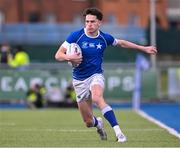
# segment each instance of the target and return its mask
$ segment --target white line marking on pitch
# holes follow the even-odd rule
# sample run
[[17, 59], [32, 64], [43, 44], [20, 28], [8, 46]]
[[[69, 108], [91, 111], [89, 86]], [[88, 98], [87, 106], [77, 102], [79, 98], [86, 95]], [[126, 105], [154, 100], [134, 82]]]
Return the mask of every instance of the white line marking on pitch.
[[[73, 132], [71, 133], [76, 132], [77, 134], [77, 132], [81, 133], [86, 132], [94, 132], [94, 130], [92, 129], [87, 130], [79, 129], [40, 129], [32, 128], [28, 128], [26, 129], [13, 129], [15, 130], [29, 132], [37, 132], [41, 131], [44, 132]], [[164, 129], [154, 128], [149, 128], [147, 129], [124, 129], [125, 131], [136, 132], [136, 131], [141, 132], [145, 132], [149, 131], [147, 132], [160, 131], [164, 131]]]
[[10, 123], [0, 122], [0, 126], [15, 126], [15, 123]]
[[141, 116], [150, 121], [156, 124], [162, 128], [166, 129], [169, 133], [179, 138], [180, 138], [180, 134], [175, 130], [172, 128], [168, 126], [156, 119], [149, 115], [143, 111], [139, 110], [135, 111]]

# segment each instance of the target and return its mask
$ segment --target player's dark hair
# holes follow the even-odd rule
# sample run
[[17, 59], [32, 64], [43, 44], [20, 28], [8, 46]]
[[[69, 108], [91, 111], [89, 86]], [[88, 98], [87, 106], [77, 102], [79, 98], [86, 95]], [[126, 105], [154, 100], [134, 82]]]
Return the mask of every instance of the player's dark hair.
[[83, 14], [84, 18], [85, 16], [91, 14], [89, 15], [94, 15], [98, 18], [97, 19], [101, 21], [103, 19], [103, 15], [101, 11], [98, 9], [94, 7], [92, 8], [88, 8], [84, 10]]

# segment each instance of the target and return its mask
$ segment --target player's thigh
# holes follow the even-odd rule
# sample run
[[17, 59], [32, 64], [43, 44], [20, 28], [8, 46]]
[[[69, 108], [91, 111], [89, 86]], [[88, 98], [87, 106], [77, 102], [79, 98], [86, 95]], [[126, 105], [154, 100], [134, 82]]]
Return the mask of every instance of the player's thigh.
[[92, 79], [90, 86], [90, 89], [93, 101], [97, 101], [101, 99], [103, 99], [104, 85], [104, 76], [101, 74], [97, 74], [93, 76]]
[[79, 102], [78, 103], [78, 107], [81, 114], [81, 116], [82, 116], [84, 121], [91, 120], [92, 120], [93, 115], [92, 110], [92, 101], [90, 100], [84, 100]]
[[91, 92], [92, 100], [95, 101], [100, 99], [103, 98], [103, 94], [104, 90], [100, 85], [96, 84], [95, 84], [91, 86]]
[[94, 85], [92, 85], [91, 90], [92, 99], [93, 103], [94, 103], [99, 107], [97, 108], [103, 109], [106, 105], [107, 107], [107, 105], [103, 97], [103, 92], [104, 90], [100, 85], [96, 84]]

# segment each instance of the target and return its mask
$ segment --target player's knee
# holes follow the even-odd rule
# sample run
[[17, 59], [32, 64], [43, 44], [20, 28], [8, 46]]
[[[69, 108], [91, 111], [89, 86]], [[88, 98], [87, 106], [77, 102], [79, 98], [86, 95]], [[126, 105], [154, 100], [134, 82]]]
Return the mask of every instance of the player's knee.
[[100, 106], [104, 104], [105, 102], [103, 97], [102, 96], [98, 96], [94, 95], [93, 98], [93, 103], [94, 103], [98, 106]]
[[92, 97], [93, 101], [96, 103], [98, 103], [102, 98], [102, 96], [97, 94], [93, 94]]

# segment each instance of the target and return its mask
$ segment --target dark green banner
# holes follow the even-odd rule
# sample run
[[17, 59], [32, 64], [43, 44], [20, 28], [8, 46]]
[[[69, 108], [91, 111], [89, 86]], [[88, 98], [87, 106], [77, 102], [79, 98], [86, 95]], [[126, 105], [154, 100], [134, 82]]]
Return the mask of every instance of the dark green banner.
[[[71, 81], [71, 70], [53, 70], [52, 71], [48, 70], [29, 70], [25, 71], [5, 70], [1, 70], [0, 73], [0, 100], [4, 100], [9, 99], [13, 100], [20, 99], [25, 99], [26, 97], [26, 93], [29, 88], [32, 84], [37, 83], [37, 82], [42, 84], [48, 89], [55, 85], [60, 87], [59, 88], [63, 90], [64, 90], [69, 82]], [[132, 94], [134, 89], [134, 70], [132, 69], [119, 69], [115, 70], [111, 69], [106, 69], [105, 76], [106, 81], [105, 82], [106, 87], [105, 88], [105, 98], [112, 99], [117, 99], [128, 100], [132, 98]], [[145, 98], [153, 98], [157, 96], [156, 81], [156, 76], [155, 72], [151, 71], [147, 71], [149, 72], [143, 72], [142, 85], [142, 97]]]

